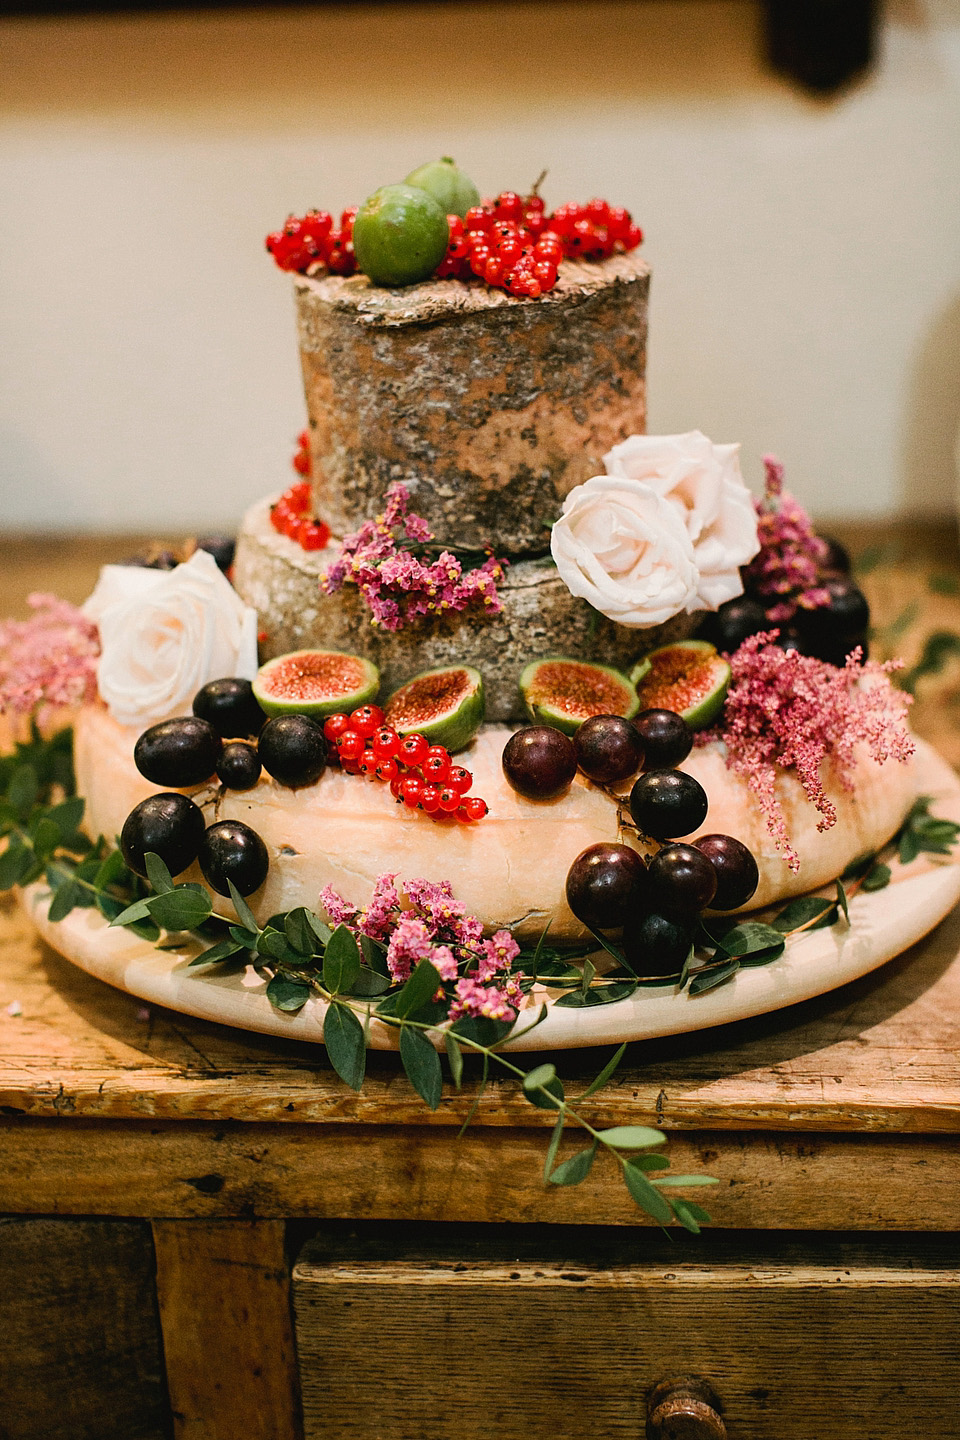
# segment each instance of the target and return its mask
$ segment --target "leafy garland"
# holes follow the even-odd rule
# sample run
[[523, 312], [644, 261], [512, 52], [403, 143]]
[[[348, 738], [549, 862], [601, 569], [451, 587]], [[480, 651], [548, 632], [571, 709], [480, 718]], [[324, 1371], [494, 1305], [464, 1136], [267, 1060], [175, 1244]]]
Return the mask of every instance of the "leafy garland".
[[[80, 830], [85, 802], [73, 793], [70, 733], [65, 731], [46, 741], [34, 730], [30, 740], [0, 761], [0, 835], [8, 840], [0, 859], [0, 891], [46, 879], [52, 893], [48, 919], [62, 921], [75, 907], [96, 908], [111, 926], [124, 926], [162, 950], [181, 951], [186, 933], [203, 947], [189, 968], [251, 965], [267, 981], [266, 996], [280, 1012], [298, 1012], [313, 995], [325, 999], [324, 1042], [332, 1068], [357, 1092], [364, 1080], [369, 1024], [374, 1020], [398, 1031], [400, 1060], [411, 1085], [432, 1110], [440, 1104], [444, 1079], [440, 1055], [428, 1037], [448, 1018], [440, 972], [424, 957], [401, 984], [390, 975], [385, 946], [341, 923], [333, 928], [305, 906], [271, 917], [262, 927], [233, 885], [229, 888], [237, 919], [217, 914], [209, 891], [195, 882], [176, 883], [157, 854], [146, 856], [147, 881], [129, 871], [119, 850], [101, 837], [94, 843]], [[696, 996], [729, 981], [739, 969], [769, 964], [783, 953], [787, 939], [805, 931], [849, 922], [848, 900], [857, 890], [876, 891], [888, 885], [892, 874], [883, 854], [907, 864], [922, 852], [947, 855], [960, 834], [960, 825], [930, 815], [930, 797], [919, 798], [886, 851], [861, 857], [836, 882], [835, 898], [806, 896], [792, 901], [770, 921], [722, 919], [703, 921], [679, 977], [639, 977], [619, 948], [598, 932], [593, 936], [615, 964], [599, 975], [587, 948], [561, 950], [546, 945], [546, 930], [533, 950], [521, 950], [513, 960], [513, 975], [524, 993], [540, 982], [563, 992], [555, 1005], [578, 1008], [622, 1001], [642, 986], [676, 986]], [[710, 1217], [700, 1205], [662, 1193], [664, 1188], [717, 1184], [712, 1176], [663, 1174], [670, 1162], [654, 1150], [668, 1138], [661, 1130], [635, 1124], [596, 1130], [578, 1108], [610, 1081], [627, 1048], [623, 1043], [575, 1102], [567, 1099], [553, 1063], [525, 1070], [501, 1052], [503, 1041], [529, 1033], [548, 1016], [545, 1002], [526, 1028], [484, 1016], [461, 1018], [444, 1031], [445, 1054], [454, 1088], [461, 1090], [465, 1053], [481, 1057], [481, 1082], [460, 1134], [470, 1125], [486, 1087], [492, 1062], [519, 1082], [523, 1096], [535, 1107], [557, 1113], [543, 1170], [545, 1182], [562, 1186], [577, 1185], [587, 1177], [601, 1148], [613, 1159], [634, 1202], [661, 1226], [676, 1221], [695, 1234]], [[587, 1147], [557, 1164], [560, 1143], [567, 1124], [587, 1132]]]

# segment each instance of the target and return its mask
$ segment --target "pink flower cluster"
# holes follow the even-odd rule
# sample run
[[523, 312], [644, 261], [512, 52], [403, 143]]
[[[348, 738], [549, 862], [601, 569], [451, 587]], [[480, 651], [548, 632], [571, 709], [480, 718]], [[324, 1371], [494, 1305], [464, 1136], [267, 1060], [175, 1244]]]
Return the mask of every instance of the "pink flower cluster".
[[783, 467], [771, 454], [763, 457], [766, 475], [764, 496], [755, 502], [758, 515], [758, 535], [762, 549], [743, 571], [746, 587], [766, 600], [768, 618], [773, 625], [790, 620], [798, 608], [815, 609], [828, 603], [830, 594], [819, 584], [819, 572], [827, 553], [826, 543], [815, 534], [808, 513], [783, 486]]
[[7, 620], [0, 622], [0, 712], [34, 713], [46, 706], [75, 706], [96, 695], [97, 662], [100, 650], [97, 628], [79, 609], [51, 594], [35, 593], [28, 596], [28, 604], [35, 613], [26, 621]]
[[791, 845], [776, 791], [777, 770], [794, 769], [807, 796], [820, 813], [819, 830], [826, 830], [836, 822], [836, 811], [824, 789], [823, 766], [828, 759], [841, 786], [851, 791], [857, 745], [865, 744], [877, 764], [891, 758], [905, 762], [916, 749], [904, 722], [911, 698], [891, 686], [886, 676], [901, 662], [860, 662], [860, 650], [853, 651], [843, 669], [793, 651], [784, 651], [770, 642], [777, 634], [776, 630], [751, 636], [731, 658], [732, 679], [719, 727], [698, 737], [700, 743], [719, 738], [727, 744], [727, 764], [753, 787], [774, 842], [796, 872], [800, 861]]
[[422, 958], [434, 964], [446, 986], [451, 986], [448, 1015], [450, 1020], [481, 1016], [502, 1020], [513, 1020], [523, 992], [511, 968], [520, 948], [508, 930], [502, 930], [484, 940], [482, 922], [466, 914], [465, 907], [455, 899], [449, 882], [412, 879], [404, 882], [402, 895], [395, 885], [396, 873], [383, 873], [377, 879], [371, 900], [364, 909], [351, 904], [329, 885], [320, 893], [320, 902], [334, 924], [342, 924], [384, 946], [389, 973], [396, 982], [404, 983]]
[[465, 572], [458, 558], [446, 549], [429, 560], [429, 549], [434, 537], [423, 518], [409, 511], [410, 496], [405, 486], [397, 482], [388, 489], [384, 512], [344, 539], [340, 556], [319, 580], [323, 593], [334, 594], [346, 584], [355, 584], [372, 613], [372, 623], [394, 632], [420, 617], [462, 610], [479, 601], [492, 615], [503, 610], [496, 586], [503, 577], [505, 563], [490, 554], [484, 564]]

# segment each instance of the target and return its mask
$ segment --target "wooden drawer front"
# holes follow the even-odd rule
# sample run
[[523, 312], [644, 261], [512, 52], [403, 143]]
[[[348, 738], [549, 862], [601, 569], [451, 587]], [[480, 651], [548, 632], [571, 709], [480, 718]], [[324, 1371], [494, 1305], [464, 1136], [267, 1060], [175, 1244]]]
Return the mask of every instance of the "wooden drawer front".
[[737, 1263], [683, 1264], [678, 1243], [677, 1263], [584, 1270], [534, 1262], [334, 1261], [306, 1246], [293, 1273], [306, 1440], [458, 1440], [481, 1435], [502, 1440], [592, 1440], [644, 1436], [647, 1392], [664, 1377], [693, 1373], [708, 1377], [722, 1401], [729, 1440], [897, 1440], [907, 1435], [960, 1436], [960, 1269], [915, 1269], [908, 1263], [855, 1268]]

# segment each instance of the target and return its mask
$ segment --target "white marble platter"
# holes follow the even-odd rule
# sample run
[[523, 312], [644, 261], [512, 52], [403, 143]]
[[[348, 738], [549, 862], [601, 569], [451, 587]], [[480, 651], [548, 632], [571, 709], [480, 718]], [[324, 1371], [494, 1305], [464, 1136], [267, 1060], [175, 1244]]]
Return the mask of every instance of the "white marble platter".
[[[638, 989], [631, 997], [612, 1004], [578, 1009], [550, 1005], [548, 1017], [534, 1030], [508, 1045], [519, 1050], [570, 1048], [644, 1039], [702, 1029], [762, 1014], [817, 996], [866, 974], [906, 950], [936, 926], [960, 900], [960, 853], [949, 858], [922, 856], [905, 867], [891, 860], [892, 882], [885, 890], [854, 895], [850, 903], [850, 921], [790, 938], [783, 955], [765, 967], [742, 969], [728, 982], [694, 997], [672, 985]], [[196, 950], [161, 951], [123, 929], [110, 929], [96, 910], [78, 909], [58, 923], [48, 921], [49, 892], [39, 883], [22, 891], [22, 902], [45, 942], [86, 972], [145, 1001], [211, 1021], [294, 1040], [321, 1043], [326, 1003], [312, 998], [296, 1015], [278, 1012], [266, 998], [266, 982], [251, 969], [230, 975], [187, 968]], [[932, 813], [960, 823], [960, 778], [929, 746], [918, 743], [918, 793], [933, 796]], [[395, 1049], [399, 1032], [373, 1020], [370, 1026], [370, 1045], [377, 1049]], [[534, 1010], [560, 993], [537, 986], [526, 1003]]]

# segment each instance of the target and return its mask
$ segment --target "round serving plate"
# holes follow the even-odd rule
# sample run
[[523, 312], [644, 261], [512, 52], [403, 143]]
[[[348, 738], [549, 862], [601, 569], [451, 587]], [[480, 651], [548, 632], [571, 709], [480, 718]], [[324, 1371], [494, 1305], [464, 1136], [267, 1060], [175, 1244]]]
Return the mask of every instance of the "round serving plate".
[[[694, 996], [672, 984], [641, 988], [625, 1000], [580, 1010], [551, 1004], [562, 992], [536, 985], [517, 1026], [521, 1030], [527, 1010], [531, 1018], [544, 1000], [550, 1005], [546, 1019], [531, 1032], [505, 1044], [518, 1050], [546, 1050], [631, 1041], [703, 1029], [769, 1012], [822, 994], [868, 973], [904, 951], [934, 928], [960, 900], [960, 853], [945, 857], [922, 855], [907, 866], [891, 860], [892, 879], [887, 889], [855, 895], [850, 902], [850, 921], [792, 937], [781, 957], [764, 967], [743, 969], [722, 985]], [[211, 1021], [300, 1041], [322, 1043], [325, 1001], [312, 998], [296, 1015], [277, 1011], [266, 997], [266, 982], [252, 969], [224, 974], [188, 968], [197, 950], [161, 951], [124, 929], [111, 929], [96, 910], [76, 909], [60, 922], [48, 921], [49, 892], [40, 882], [22, 891], [22, 902], [44, 941], [84, 971], [145, 1001]], [[936, 816], [960, 822], [960, 779], [932, 748], [918, 741], [917, 793], [931, 796]], [[369, 1028], [369, 1044], [376, 1049], [397, 1049], [398, 1031], [373, 1020]]]

